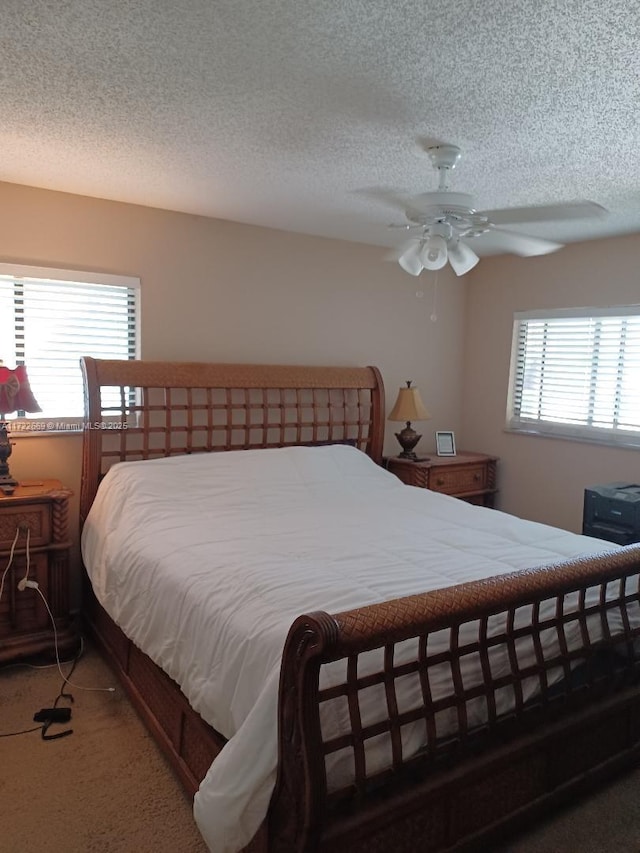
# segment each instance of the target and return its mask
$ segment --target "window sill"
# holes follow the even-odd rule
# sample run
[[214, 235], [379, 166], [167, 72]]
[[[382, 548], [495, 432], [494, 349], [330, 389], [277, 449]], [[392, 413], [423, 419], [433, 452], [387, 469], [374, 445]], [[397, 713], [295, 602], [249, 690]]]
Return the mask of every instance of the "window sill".
[[509, 434], [527, 436], [538, 438], [555, 439], [577, 443], [583, 443], [615, 449], [640, 450], [640, 435], [637, 439], [627, 438], [614, 440], [609, 438], [601, 438], [555, 432], [551, 432], [529, 428], [508, 426], [503, 428], [503, 432]]

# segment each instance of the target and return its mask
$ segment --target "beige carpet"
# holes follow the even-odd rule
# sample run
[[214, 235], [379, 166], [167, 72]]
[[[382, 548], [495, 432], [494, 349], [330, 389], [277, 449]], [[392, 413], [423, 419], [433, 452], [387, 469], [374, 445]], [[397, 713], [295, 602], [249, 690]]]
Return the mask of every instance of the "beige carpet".
[[[5, 853], [193, 853], [205, 853], [206, 848], [193, 821], [191, 804], [119, 687], [115, 694], [69, 688], [75, 700], [69, 725], [51, 727], [49, 733], [73, 727], [73, 735], [45, 743], [38, 732], [0, 740], [0, 852]], [[56, 669], [37, 670], [14, 668], [0, 671], [0, 734], [34, 726], [32, 715], [42, 707], [51, 707], [62, 683]], [[113, 675], [95, 651], [89, 650], [79, 663], [71, 679], [79, 685], [107, 687], [116, 684]]]
[[[45, 743], [38, 732], [0, 740], [0, 853], [207, 853], [192, 818], [191, 804], [120, 689], [115, 694], [70, 689], [74, 696], [71, 737]], [[640, 853], [640, 770], [630, 773], [578, 805], [559, 814], [499, 848], [485, 850], [490, 853]], [[35, 670], [22, 668], [0, 669], [0, 734], [33, 726], [33, 714], [42, 707], [51, 707], [61, 682], [56, 669]], [[108, 687], [116, 684], [110, 671], [95, 651], [88, 649], [71, 678], [79, 685]]]

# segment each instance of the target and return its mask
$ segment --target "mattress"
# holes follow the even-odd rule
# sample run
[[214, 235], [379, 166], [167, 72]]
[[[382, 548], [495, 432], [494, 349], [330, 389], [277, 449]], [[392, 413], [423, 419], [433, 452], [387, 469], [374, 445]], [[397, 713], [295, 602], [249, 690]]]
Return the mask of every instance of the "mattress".
[[[405, 485], [352, 446], [334, 445], [204, 454], [114, 465], [102, 482], [82, 533], [82, 556], [98, 600], [122, 630], [178, 684], [194, 709], [228, 741], [205, 777], [194, 799], [194, 817], [209, 848], [216, 853], [234, 853], [250, 841], [266, 814], [277, 767], [277, 708], [280, 658], [289, 627], [298, 614], [320, 610], [338, 612], [436, 588], [613, 549], [611, 544]], [[351, 771], [347, 758], [336, 756], [329, 767], [330, 786], [344, 784]], [[336, 734], [341, 727], [340, 712], [323, 707], [323, 731]], [[370, 745], [367, 766], [382, 768], [389, 759], [385, 749]], [[422, 729], [403, 731], [405, 749], [416, 751], [423, 745]], [[375, 718], [375, 696], [363, 711], [363, 721]], [[323, 686], [338, 676], [327, 666], [322, 672]], [[411, 705], [411, 687], [398, 701]]]

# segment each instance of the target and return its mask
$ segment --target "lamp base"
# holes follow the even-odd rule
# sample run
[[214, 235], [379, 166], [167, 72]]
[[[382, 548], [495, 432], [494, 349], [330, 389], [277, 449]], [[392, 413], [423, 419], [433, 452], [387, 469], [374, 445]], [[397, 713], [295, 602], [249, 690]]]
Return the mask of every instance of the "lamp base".
[[0, 418], [0, 487], [4, 486], [13, 487], [17, 486], [18, 482], [10, 474], [7, 460], [11, 454], [12, 448], [8, 433], [8, 424], [1, 415]]
[[415, 431], [411, 426], [411, 422], [407, 421], [404, 429], [395, 435], [403, 450], [399, 455], [400, 458], [407, 459], [413, 461], [418, 461], [418, 455], [413, 451], [422, 436]]
[[416, 462], [420, 460], [416, 453], [412, 451], [403, 451], [398, 454], [398, 458], [404, 459]]

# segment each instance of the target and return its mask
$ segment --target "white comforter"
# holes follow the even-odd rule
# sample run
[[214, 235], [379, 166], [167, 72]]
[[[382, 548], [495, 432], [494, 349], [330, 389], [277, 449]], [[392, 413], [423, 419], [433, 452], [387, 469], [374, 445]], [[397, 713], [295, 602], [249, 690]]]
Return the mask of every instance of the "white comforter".
[[115, 465], [104, 479], [82, 533], [83, 558], [99, 601], [125, 633], [179, 684], [195, 710], [229, 740], [203, 781], [194, 802], [195, 817], [205, 841], [214, 853], [233, 853], [249, 842], [266, 814], [277, 765], [277, 694], [281, 651], [293, 618], [313, 610], [339, 611], [466, 581], [614, 548], [609, 543], [530, 522], [421, 489], [407, 487], [355, 448], [336, 445], [205, 454]]

